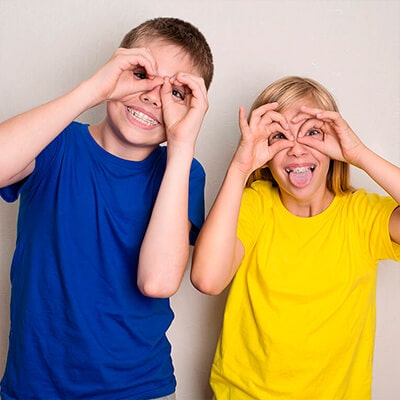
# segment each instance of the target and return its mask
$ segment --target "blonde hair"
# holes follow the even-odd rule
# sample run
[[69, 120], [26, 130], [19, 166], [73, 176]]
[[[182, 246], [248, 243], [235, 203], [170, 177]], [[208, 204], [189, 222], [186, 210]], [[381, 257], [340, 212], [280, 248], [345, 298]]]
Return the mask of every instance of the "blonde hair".
[[[280, 112], [284, 111], [299, 100], [307, 98], [312, 100], [316, 105], [322, 109], [330, 111], [338, 111], [338, 107], [334, 98], [324, 86], [309, 78], [294, 76], [289, 76], [278, 80], [271, 84], [258, 95], [251, 108], [250, 113], [254, 110], [262, 105], [269, 103], [278, 102], [279, 106], [276, 111]], [[328, 189], [335, 194], [343, 194], [349, 191], [353, 190], [350, 184], [350, 171], [349, 164], [341, 161], [331, 160], [328, 172], [326, 184]], [[278, 186], [267, 165], [254, 171], [249, 177], [247, 183], [247, 187], [256, 180], [265, 180], [272, 181], [273, 185]]]

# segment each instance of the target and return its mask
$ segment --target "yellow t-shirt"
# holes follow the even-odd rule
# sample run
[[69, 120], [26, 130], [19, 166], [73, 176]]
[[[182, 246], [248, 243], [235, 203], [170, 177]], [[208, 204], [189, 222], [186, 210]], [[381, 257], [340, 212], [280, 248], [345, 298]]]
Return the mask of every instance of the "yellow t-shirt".
[[392, 198], [369, 194], [361, 190], [344, 196], [336, 196], [330, 206], [321, 214], [308, 218], [297, 217], [288, 212], [281, 203], [278, 192], [269, 182], [257, 181], [244, 192], [237, 233], [245, 248], [245, 257], [232, 283], [226, 305], [223, 327], [216, 352], [210, 381], [217, 400], [278, 400], [365, 400], [371, 398], [372, 366], [376, 308], [375, 304], [377, 261], [384, 259], [400, 260], [400, 247], [389, 240], [388, 224], [390, 216], [397, 205]]

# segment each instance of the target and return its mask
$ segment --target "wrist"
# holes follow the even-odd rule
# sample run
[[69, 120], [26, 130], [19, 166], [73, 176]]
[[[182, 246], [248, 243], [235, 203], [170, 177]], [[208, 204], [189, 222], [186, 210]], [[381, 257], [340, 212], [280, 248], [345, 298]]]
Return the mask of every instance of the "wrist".
[[86, 109], [92, 108], [102, 103], [107, 99], [100, 95], [101, 93], [96, 86], [92, 84], [91, 80], [87, 80], [80, 83], [74, 90], [79, 93], [79, 97], [84, 104]]
[[248, 179], [251, 174], [252, 171], [245, 171], [240, 164], [234, 161], [232, 161], [227, 171], [227, 176], [241, 184], [243, 188], [245, 187]]

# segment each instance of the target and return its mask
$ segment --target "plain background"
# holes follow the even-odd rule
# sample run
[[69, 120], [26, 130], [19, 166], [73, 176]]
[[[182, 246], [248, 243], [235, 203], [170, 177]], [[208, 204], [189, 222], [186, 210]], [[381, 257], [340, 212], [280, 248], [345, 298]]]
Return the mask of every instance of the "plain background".
[[[62, 94], [86, 78], [108, 59], [126, 32], [144, 20], [159, 16], [174, 16], [190, 21], [203, 32], [212, 47], [215, 63], [215, 76], [209, 93], [210, 107], [198, 142], [196, 155], [207, 171], [206, 201], [208, 209], [212, 204], [238, 140], [237, 114], [239, 105], [249, 108], [254, 98], [267, 84], [285, 75], [301, 75], [317, 79], [333, 93], [345, 118], [368, 146], [399, 166], [400, 157], [400, 2], [387, 0], [365, 1], [263, 0], [155, 0], [146, 2], [130, 0], [0, 0], [0, 50], [1, 94], [0, 121]], [[186, 275], [181, 289], [171, 300], [177, 316], [169, 332], [178, 382], [177, 392], [179, 400], [209, 400], [208, 373], [221, 323], [225, 293], [218, 297], [209, 297], [196, 292]], [[383, 262], [379, 267], [377, 302], [378, 309], [373, 391], [374, 400], [394, 400], [400, 398], [400, 264], [393, 262]], [[15, 238], [16, 204], [10, 205], [0, 200], [0, 374], [4, 367], [8, 341], [10, 284], [9, 269]], [[353, 185], [375, 191], [382, 192], [366, 175], [353, 169]], [[105, 110], [100, 106], [82, 115], [79, 120], [91, 123], [99, 122]]]

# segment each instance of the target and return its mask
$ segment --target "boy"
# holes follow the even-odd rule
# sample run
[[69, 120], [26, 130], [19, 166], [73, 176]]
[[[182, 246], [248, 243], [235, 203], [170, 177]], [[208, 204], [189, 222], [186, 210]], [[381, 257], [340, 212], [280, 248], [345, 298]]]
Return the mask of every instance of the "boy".
[[[157, 18], [143, 23], [128, 33], [110, 60], [91, 77], [63, 96], [2, 123], [0, 127], [0, 194], [7, 201], [20, 200], [16, 248], [11, 269], [11, 324], [8, 359], [1, 387], [2, 399], [144, 399], [163, 398], [175, 392], [175, 382], [169, 344], [165, 334], [173, 318], [168, 299], [179, 287], [189, 257], [189, 243], [193, 244], [204, 217], [204, 170], [193, 157], [196, 139], [208, 107], [207, 92], [213, 73], [212, 53], [203, 35], [189, 23], [173, 18]], [[90, 126], [72, 121], [82, 112], [106, 100], [107, 104], [106, 118], [98, 125]], [[168, 148], [159, 145], [167, 140]]]

